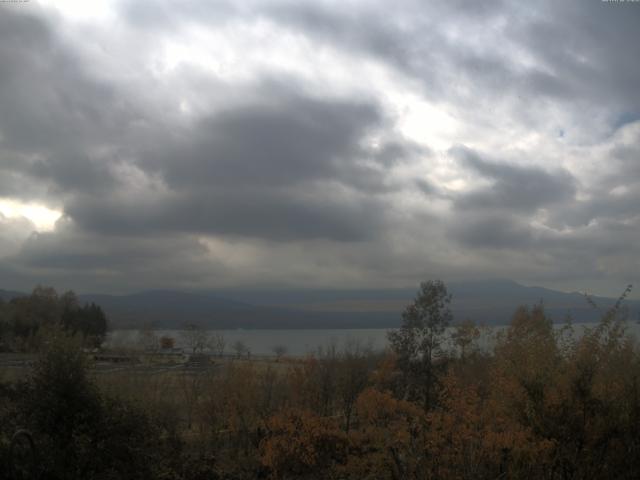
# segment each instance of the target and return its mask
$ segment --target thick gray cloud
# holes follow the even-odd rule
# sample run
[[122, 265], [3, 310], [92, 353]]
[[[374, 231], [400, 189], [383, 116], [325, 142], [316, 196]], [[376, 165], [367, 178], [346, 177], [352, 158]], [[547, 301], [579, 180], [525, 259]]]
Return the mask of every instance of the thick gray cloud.
[[266, 104], [244, 105], [206, 117], [178, 135], [169, 132], [153, 149], [133, 150], [135, 166], [146, 174], [160, 179], [163, 188], [140, 193], [121, 188], [97, 197], [95, 192], [77, 194], [66, 203], [64, 212], [85, 228], [104, 233], [160, 234], [164, 231], [244, 236], [284, 240], [312, 238], [326, 238], [342, 241], [360, 240], [374, 236], [384, 223], [384, 204], [376, 198], [387, 189], [384, 169], [363, 163], [372, 154], [359, 143], [370, 128], [381, 126], [382, 117], [373, 104], [329, 100], [322, 102], [305, 97], [283, 97], [276, 91], [265, 93], [271, 101]]
[[[18, 15], [5, 34], [13, 41], [4, 51], [5, 65], [13, 61], [21, 80], [2, 89], [8, 105], [16, 113], [1, 122], [6, 173], [31, 184], [40, 184], [47, 193], [63, 203], [64, 213], [81, 227], [105, 234], [159, 235], [164, 232], [207, 233], [281, 239], [322, 238], [350, 241], [371, 237], [383, 225], [383, 204], [375, 198], [387, 188], [384, 169], [375, 163], [375, 156], [382, 155], [387, 162], [407, 155], [401, 148], [372, 153], [361, 142], [371, 129], [383, 127], [384, 117], [375, 103], [355, 100], [314, 99], [297, 91], [297, 86], [260, 82], [254, 92], [236, 106], [204, 116], [187, 127], [176, 127], [122, 107], [136, 102], [124, 93], [104, 86], [82, 71], [61, 43], [53, 52], [49, 44], [59, 42], [51, 26], [36, 17]], [[162, 187], [139, 191], [129, 178], [132, 167], [143, 178], [158, 178]], [[127, 131], [138, 119], [146, 124], [154, 141], [135, 137]], [[22, 37], [28, 38], [24, 57], [16, 55]], [[6, 196], [22, 196], [7, 185]], [[43, 112], [36, 107], [49, 100]], [[24, 88], [23, 98], [14, 94]], [[43, 76], [49, 80], [41, 85]]]
[[136, 116], [127, 100], [119, 96], [114, 88], [93, 78], [69, 45], [64, 42], [57, 33], [57, 24], [42, 17], [8, 9], [0, 18], [0, 63], [5, 67], [0, 70], [0, 104], [3, 112], [0, 118], [0, 153], [2, 160], [0, 164], [0, 196], [21, 197], [28, 201], [40, 197], [57, 199], [60, 194], [82, 190], [94, 192], [113, 188], [114, 178], [101, 150], [110, 145], [117, 145]]
[[[614, 154], [608, 155], [609, 163], [605, 174], [595, 179], [587, 186], [582, 187], [582, 198], [577, 197], [578, 187], [576, 179], [566, 170], [549, 171], [535, 166], [519, 166], [485, 159], [479, 152], [457, 145], [449, 153], [470, 168], [469, 175], [477, 174], [488, 180], [488, 185], [457, 194], [450, 193], [454, 215], [448, 229], [449, 236], [467, 247], [498, 252], [510, 250], [528, 256], [542, 255], [558, 260], [557, 266], [569, 263], [574, 271], [582, 270], [588, 265], [598, 264], [601, 269], [608, 270], [606, 259], [615, 258], [615, 271], [624, 271], [628, 278], [633, 278], [632, 270], [638, 266], [634, 237], [640, 235], [640, 223], [637, 216], [637, 207], [640, 203], [636, 187], [640, 178], [632, 173], [636, 165], [625, 155], [622, 161]], [[608, 151], [620, 152], [620, 146], [614, 144]], [[545, 221], [541, 221], [539, 216], [542, 211]], [[617, 193], [612, 193], [616, 188], [621, 190]]]
[[640, 9], [635, 5], [609, 5], [605, 2], [548, 2], [544, 3], [538, 16], [526, 24], [515, 22], [510, 28], [509, 35], [540, 60], [569, 93], [583, 101], [591, 103], [614, 102], [617, 106], [637, 113], [640, 108], [640, 93], [637, 88], [640, 77], [640, 64], [631, 60], [631, 49], [638, 39], [637, 25], [640, 20]]
[[487, 187], [470, 191], [455, 197], [454, 202], [456, 208], [462, 210], [474, 209], [513, 210], [524, 212], [535, 212], [538, 208], [572, 200], [576, 192], [575, 180], [570, 173], [564, 170], [549, 172], [541, 168], [533, 166], [519, 166], [485, 160], [476, 152], [462, 146], [456, 146], [450, 151], [453, 155], [461, 160], [472, 172], [490, 180], [491, 184]]
[[[204, 185], [212, 187], [228, 185], [241, 186], [289, 185], [311, 180], [340, 179], [341, 170], [366, 154], [358, 144], [368, 130], [381, 125], [381, 116], [374, 105], [342, 101], [323, 101], [289, 95], [281, 96], [265, 105], [243, 105], [233, 110], [221, 112], [202, 120], [183, 138], [157, 152], [151, 152], [140, 164], [147, 170], [158, 169], [169, 186], [177, 188]], [[363, 168], [359, 173], [367, 175], [367, 169]], [[273, 98], [274, 92], [264, 92]]]
[[[63, 213], [54, 231], [33, 233], [38, 227], [26, 219], [0, 214], [0, 275], [19, 288], [42, 281], [83, 289], [122, 290], [153, 287], [254, 284], [407, 286], [428, 276], [461, 277], [499, 276], [563, 286], [586, 279], [607, 293], [637, 278], [640, 192], [640, 67], [632, 50], [639, 40], [640, 7], [600, 2], [427, 2], [403, 1], [393, 5], [321, 2], [209, 2], [194, 0], [177, 6], [170, 2], [114, 2], [112, 14], [94, 24], [73, 23], [63, 14], [41, 7], [3, 9], [0, 24], [0, 210], [4, 201], [47, 206]], [[407, 121], [417, 103], [429, 104], [423, 117]]]
[[235, 186], [227, 189], [219, 189], [209, 192], [201, 192], [197, 189], [164, 197], [148, 197], [137, 201], [131, 198], [117, 199], [95, 199], [80, 197], [66, 207], [66, 213], [81, 226], [89, 230], [106, 234], [127, 234], [160, 235], [167, 231], [252, 237], [265, 239], [292, 240], [323, 238], [339, 241], [356, 241], [376, 236], [383, 226], [384, 204], [371, 199], [363, 200], [336, 197], [328, 198], [317, 192], [315, 198], [304, 192], [280, 192], [254, 187]]
[[229, 273], [220, 259], [207, 257], [207, 248], [195, 239], [181, 235], [164, 234], [161, 239], [153, 237], [103, 235], [78, 229], [71, 223], [62, 221], [55, 232], [32, 233], [11, 258], [0, 259], [0, 273], [5, 278], [10, 278], [15, 288], [29, 289], [37, 282], [56, 285], [60, 288], [72, 288], [86, 291], [96, 289], [104, 291], [124, 292], [129, 291], [132, 285], [145, 285], [149, 288], [160, 288], [168, 284], [167, 279], [171, 278], [171, 284], [185, 288], [196, 288], [201, 283], [210, 283], [215, 279], [224, 279]]
[[[524, 124], [537, 128], [544, 127], [549, 119], [536, 114], [537, 109], [545, 111], [562, 108], [571, 121], [562, 127], [576, 135], [574, 123], [607, 134], [627, 120], [638, 117], [640, 110], [640, 64], [633, 59], [633, 45], [637, 44], [640, 10], [630, 2], [616, 6], [606, 2], [546, 1], [533, 6], [514, 1], [482, 2], [482, 6], [453, 2], [407, 2], [399, 3], [392, 13], [387, 8], [355, 7], [347, 11], [322, 2], [307, 3], [293, 2], [277, 3], [266, 9], [266, 18], [342, 50], [349, 50], [390, 65], [422, 85], [424, 95], [436, 101], [446, 100], [459, 108], [467, 108], [471, 105], [495, 110], [497, 115], [506, 110]], [[604, 119], [609, 125], [598, 125]]]
[[454, 224], [451, 230], [451, 235], [466, 246], [496, 249], [512, 248], [521, 249], [528, 248], [532, 240], [532, 230], [518, 218], [503, 215], [490, 214], [486, 216], [480, 215], [467, 215], [458, 217], [459, 221]]

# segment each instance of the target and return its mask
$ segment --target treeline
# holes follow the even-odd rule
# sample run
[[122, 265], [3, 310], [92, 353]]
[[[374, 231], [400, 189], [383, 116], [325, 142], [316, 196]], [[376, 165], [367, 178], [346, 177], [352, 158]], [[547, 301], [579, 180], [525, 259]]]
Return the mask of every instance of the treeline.
[[455, 326], [455, 352], [449, 351], [445, 328], [451, 323], [450, 298], [443, 282], [425, 282], [404, 313], [402, 328], [390, 334], [390, 351], [379, 355], [355, 341], [340, 349], [329, 346], [306, 358], [259, 362], [233, 359], [214, 369], [176, 371], [166, 377], [90, 376], [83, 359], [71, 345], [59, 343], [48, 346], [29, 380], [3, 385], [0, 418], [0, 462], [7, 458], [10, 434], [22, 426], [31, 430], [46, 478], [85, 479], [171, 479], [182, 480], [271, 478], [276, 479], [588, 479], [636, 479], [640, 470], [640, 348], [626, 331], [623, 298], [612, 308], [602, 313], [601, 323], [577, 335], [570, 324], [555, 330], [542, 305], [517, 309], [508, 328], [496, 337], [492, 351], [478, 348], [479, 328], [468, 322]]
[[86, 346], [97, 347], [104, 341], [107, 331], [107, 319], [102, 309], [93, 303], [81, 305], [74, 291], [68, 291], [60, 295], [51, 287], [37, 286], [30, 295], [16, 297], [6, 302], [0, 298], [0, 350], [5, 351], [30, 352], [37, 351], [52, 335], [52, 331], [60, 330], [70, 335], [76, 335], [82, 338]]

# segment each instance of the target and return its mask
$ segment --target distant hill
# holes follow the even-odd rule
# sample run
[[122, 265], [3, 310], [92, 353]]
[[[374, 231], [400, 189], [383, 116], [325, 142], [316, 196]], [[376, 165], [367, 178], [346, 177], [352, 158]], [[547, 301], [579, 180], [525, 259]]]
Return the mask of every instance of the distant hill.
[[[169, 290], [157, 290], [125, 295], [86, 294], [79, 297], [84, 302], [94, 302], [104, 308], [114, 328], [138, 328], [148, 322], [158, 328], [178, 328], [188, 323], [195, 323], [214, 328], [232, 329], [237, 328], [392, 328], [400, 325], [402, 309], [415, 297], [416, 289], [386, 289], [336, 290], [326, 289], [304, 290], [277, 290], [226, 289], [214, 291], [188, 292]], [[518, 305], [532, 305], [542, 301], [548, 314], [558, 323], [571, 314], [574, 322], [596, 321], [601, 314], [589, 306], [582, 294], [566, 293], [539, 287], [528, 287], [509, 280], [485, 280], [469, 282], [450, 282], [447, 287], [453, 296], [452, 307], [455, 322], [470, 319], [478, 323], [497, 325], [508, 323]], [[625, 301], [632, 320], [638, 319], [640, 314], [640, 301]], [[615, 299], [594, 297], [595, 302], [604, 310], [614, 304]], [[25, 293], [0, 290], [0, 297], [6, 300]]]
[[[449, 288], [453, 296], [453, 307], [454, 315], [459, 319], [468, 318], [488, 324], [505, 324], [509, 322], [514, 311], [520, 305], [532, 305], [542, 302], [548, 315], [556, 322], [563, 322], [569, 314], [574, 322], [590, 322], [597, 321], [603, 313], [589, 305], [584, 295], [576, 292], [572, 293], [566, 293], [540, 287], [528, 287], [509, 280], [484, 281], [452, 283]], [[618, 299], [592, 296], [592, 298], [603, 312], [613, 306]], [[640, 301], [632, 301], [626, 300], [625, 304], [629, 310], [630, 321], [637, 319], [640, 312]]]
[[[500, 279], [474, 281], [451, 282], [446, 285], [452, 296], [452, 309], [455, 321], [470, 319], [476, 322], [491, 325], [508, 324], [516, 308], [521, 305], [532, 305], [542, 302], [548, 315], [556, 322], [563, 322], [569, 314], [575, 322], [588, 322], [597, 321], [602, 313], [592, 308], [587, 302], [584, 295], [579, 293], [567, 293], [539, 287], [527, 287], [510, 280]], [[223, 293], [226, 297], [249, 303], [282, 307], [317, 313], [343, 313], [347, 312], [362, 314], [375, 312], [379, 314], [386, 313], [383, 323], [387, 326], [399, 326], [401, 312], [415, 297], [417, 289], [359, 290], [308, 290], [304, 291], [232, 290]], [[627, 301], [624, 302], [629, 311], [631, 321], [637, 319], [640, 314], [640, 301]], [[601, 297], [592, 297], [601, 309], [605, 310], [613, 305], [617, 299]]]
[[171, 291], [153, 291], [121, 296], [105, 295], [80, 295], [81, 301], [97, 303], [104, 309], [114, 326], [125, 328], [136, 328], [146, 323], [150, 323], [157, 327], [174, 328], [190, 323], [194, 323], [214, 328], [232, 329], [237, 328], [376, 328], [389, 326], [393, 321], [386, 312], [314, 312], [295, 308], [265, 305], [255, 305], [209, 293], [194, 293]]
[[16, 291], [4, 290], [0, 289], [0, 299], [5, 300], [3, 301], [8, 301], [14, 298], [27, 295], [25, 293]]

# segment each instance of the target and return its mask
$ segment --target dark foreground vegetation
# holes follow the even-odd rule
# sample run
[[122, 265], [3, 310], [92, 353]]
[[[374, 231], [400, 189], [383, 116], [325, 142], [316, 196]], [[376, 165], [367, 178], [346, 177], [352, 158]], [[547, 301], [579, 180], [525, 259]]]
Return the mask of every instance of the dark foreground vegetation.
[[168, 376], [97, 375], [85, 353], [88, 339], [96, 336], [69, 327], [61, 319], [50, 324], [47, 339], [36, 342], [40, 356], [28, 378], [0, 384], [0, 466], [8, 466], [11, 436], [19, 429], [28, 429], [34, 438], [37, 469], [42, 478], [61, 479], [422, 479], [572, 479], [637, 478], [640, 471], [640, 349], [625, 332], [624, 298], [603, 314], [599, 324], [578, 337], [571, 332], [571, 325], [555, 330], [541, 305], [516, 310], [509, 328], [499, 335], [491, 351], [478, 349], [479, 328], [470, 323], [459, 323], [454, 333], [455, 353], [444, 348], [445, 327], [452, 321], [446, 287], [440, 282], [425, 282], [403, 316], [403, 327], [390, 335], [391, 350], [379, 355], [354, 342], [341, 350], [329, 347], [306, 359], [279, 358], [272, 361], [226, 360], [203, 370], [179, 370]]

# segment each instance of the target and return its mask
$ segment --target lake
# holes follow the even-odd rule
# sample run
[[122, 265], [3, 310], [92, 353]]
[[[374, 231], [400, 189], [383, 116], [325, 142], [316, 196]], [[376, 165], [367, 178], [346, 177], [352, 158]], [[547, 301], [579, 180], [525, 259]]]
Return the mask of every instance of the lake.
[[[356, 341], [370, 346], [375, 350], [384, 350], [387, 345], [386, 329], [294, 329], [284, 330], [262, 329], [235, 329], [231, 330], [215, 330], [210, 332], [223, 334], [226, 345], [225, 353], [232, 353], [232, 345], [239, 340], [246, 346], [253, 355], [273, 355], [273, 347], [278, 346], [286, 347], [288, 355], [301, 356], [318, 351], [319, 347], [334, 345], [339, 349], [343, 348], [347, 342]], [[107, 347], [131, 347], [139, 344], [140, 332], [136, 330], [115, 330], [109, 334], [107, 341]], [[175, 347], [184, 347], [183, 332], [179, 330], [156, 330], [155, 335], [159, 337], [164, 336], [172, 337], [175, 341]]]
[[[216, 330], [211, 332], [223, 334], [226, 344], [225, 353], [232, 353], [232, 345], [239, 340], [246, 346], [253, 355], [273, 355], [273, 347], [281, 345], [287, 348], [287, 355], [301, 356], [316, 352], [318, 348], [334, 345], [340, 350], [349, 342], [356, 341], [363, 345], [369, 345], [374, 350], [382, 351], [388, 346], [387, 335], [388, 329], [289, 329], [285, 330], [263, 329], [236, 329], [232, 330]], [[110, 332], [106, 343], [106, 347], [133, 347], [139, 345], [140, 332], [136, 330], [115, 330]], [[478, 343], [482, 348], [488, 348], [493, 344], [496, 333], [506, 328], [502, 326], [486, 327]], [[165, 336], [172, 337], [175, 341], [175, 347], [184, 347], [182, 330], [158, 330], [154, 332], [157, 337]], [[574, 323], [575, 334], [579, 336], [585, 329], [597, 325], [590, 323]], [[634, 322], [628, 322], [628, 331], [638, 338], [640, 334], [640, 325]], [[564, 324], [556, 324], [554, 328], [561, 328]]]

